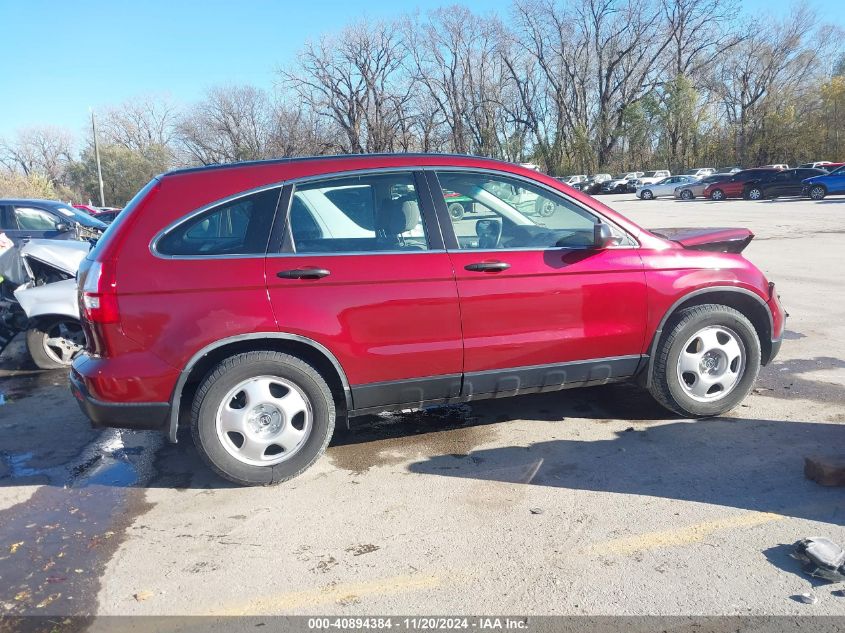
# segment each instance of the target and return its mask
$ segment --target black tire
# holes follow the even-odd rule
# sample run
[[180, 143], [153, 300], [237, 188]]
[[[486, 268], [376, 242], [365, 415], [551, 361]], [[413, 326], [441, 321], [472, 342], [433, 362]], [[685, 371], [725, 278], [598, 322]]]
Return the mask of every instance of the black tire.
[[461, 220], [464, 216], [465, 210], [463, 204], [456, 202], [454, 202], [450, 204], [449, 203], [448, 208], [449, 214], [453, 221], [457, 221]]
[[[329, 386], [319, 372], [309, 364], [294, 356], [274, 351], [255, 351], [235, 355], [223, 360], [205, 377], [197, 391], [192, 407], [192, 435], [199, 453], [212, 469], [222, 477], [234, 483], [247, 486], [279, 484], [295, 477], [313, 465], [326, 449], [334, 431], [335, 421], [335, 405]], [[216, 425], [217, 411], [226, 395], [241, 382], [257, 376], [273, 376], [282, 378], [296, 385], [308, 399], [313, 417], [311, 429], [300, 448], [288, 459], [277, 464], [264, 466], [244, 463], [229, 453], [218, 436]]]
[[[73, 359], [81, 351], [85, 343], [84, 333], [79, 322], [70, 319], [53, 318], [39, 320], [26, 331], [26, 342], [28, 351], [33, 362], [38, 369], [49, 370], [62, 369], [70, 366]], [[62, 339], [57, 343], [52, 343], [48, 341]]]
[[550, 217], [556, 212], [557, 207], [551, 199], [540, 197], [535, 202], [535, 213], [541, 217]]
[[[667, 323], [656, 350], [649, 390], [653, 397], [664, 407], [685, 417], [705, 417], [721, 415], [738, 405], [752, 389], [760, 369], [761, 350], [759, 337], [753, 325], [742, 313], [728, 306], [713, 304], [705, 304], [684, 309], [672, 316]], [[746, 356], [743, 373], [733, 389], [724, 396], [714, 401], [702, 402], [690, 397], [682, 386], [677, 368], [680, 355], [686, 342], [700, 330], [709, 326], [727, 327], [741, 339]]]
[[641, 199], [646, 200], [652, 200], [654, 197], [652, 190], [646, 189], [642, 191], [641, 195]]
[[690, 200], [694, 199], [694, 196], [691, 190], [687, 189], [685, 189], [681, 191], [681, 196], [680, 194], [681, 199], [686, 200]]
[[812, 185], [809, 191], [809, 197], [813, 200], [822, 200], [827, 194], [826, 188], [822, 185]]
[[710, 195], [710, 199], [714, 201], [723, 201], [725, 198], [724, 192], [720, 189], [714, 189]]

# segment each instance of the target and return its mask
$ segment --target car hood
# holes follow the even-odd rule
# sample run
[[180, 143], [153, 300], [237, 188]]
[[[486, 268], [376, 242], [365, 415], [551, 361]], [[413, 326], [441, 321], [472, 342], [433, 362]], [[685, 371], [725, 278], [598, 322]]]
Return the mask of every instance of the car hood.
[[738, 253], [742, 252], [755, 236], [751, 231], [745, 228], [659, 228], [650, 230], [651, 233], [676, 243], [687, 249], [721, 252]]
[[30, 257], [61, 270], [68, 274], [75, 275], [81, 262], [87, 255], [91, 248], [90, 242], [85, 241], [33, 239], [20, 248], [20, 256], [25, 257]]

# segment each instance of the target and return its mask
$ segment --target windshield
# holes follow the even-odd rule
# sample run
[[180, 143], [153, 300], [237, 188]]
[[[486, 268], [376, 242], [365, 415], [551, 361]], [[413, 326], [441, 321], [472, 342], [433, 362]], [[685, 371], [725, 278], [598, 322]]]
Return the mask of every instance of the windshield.
[[845, 165], [843, 165], [836, 168], [829, 172], [829, 175], [835, 174], [840, 175], [845, 175]]
[[66, 205], [57, 205], [53, 209], [60, 214], [81, 225], [93, 228], [104, 229], [108, 226], [101, 221], [86, 213], [85, 212]]

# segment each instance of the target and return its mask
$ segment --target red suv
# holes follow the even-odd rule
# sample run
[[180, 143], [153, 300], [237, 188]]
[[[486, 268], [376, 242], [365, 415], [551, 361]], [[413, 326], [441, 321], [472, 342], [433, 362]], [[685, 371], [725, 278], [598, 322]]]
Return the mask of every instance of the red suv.
[[[269, 161], [174, 171], [152, 180], [116, 219], [79, 270], [80, 303], [89, 347], [72, 365], [71, 390], [94, 425], [165, 431], [174, 442], [179, 428], [190, 426], [198, 450], [218, 473], [239, 484], [273, 484], [291, 478], [311, 466], [327, 446], [336, 424], [347, 424], [350, 417], [376, 411], [549, 391], [636, 378], [664, 406], [684, 416], [716, 416], [734, 407], [750, 391], [760, 368], [778, 353], [785, 317], [773, 287], [759, 270], [739, 254], [753, 236], [747, 229], [644, 230], [600, 203], [549, 177], [511, 164], [473, 157], [436, 155], [373, 155]], [[459, 193], [467, 213], [456, 218], [447, 205]], [[537, 205], [553, 209], [547, 218], [534, 215]]]
[[705, 188], [702, 195], [706, 198], [716, 201], [720, 201], [729, 198], [737, 198], [746, 196], [748, 189], [748, 185], [781, 171], [779, 168], [753, 168], [736, 172], [730, 179], [712, 183]]

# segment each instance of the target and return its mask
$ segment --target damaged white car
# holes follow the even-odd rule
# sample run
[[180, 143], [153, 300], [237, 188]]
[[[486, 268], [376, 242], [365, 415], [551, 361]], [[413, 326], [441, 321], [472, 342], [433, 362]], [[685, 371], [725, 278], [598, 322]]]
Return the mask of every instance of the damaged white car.
[[69, 366], [74, 358], [82, 351], [85, 343], [85, 336], [81, 326], [77, 298], [76, 272], [92, 246], [86, 241], [33, 239], [20, 246], [13, 246], [0, 252], [0, 352], [20, 332], [25, 332], [28, 351], [35, 365], [42, 369], [55, 369]]

